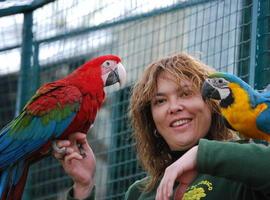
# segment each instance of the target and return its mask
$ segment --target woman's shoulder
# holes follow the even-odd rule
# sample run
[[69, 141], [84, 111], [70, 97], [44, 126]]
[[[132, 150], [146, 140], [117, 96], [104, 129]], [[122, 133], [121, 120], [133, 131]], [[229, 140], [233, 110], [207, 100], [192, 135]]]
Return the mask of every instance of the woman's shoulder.
[[147, 176], [143, 178], [134, 182], [134, 183], [130, 185], [126, 193], [126, 198], [124, 199], [135, 199], [140, 196], [143, 192], [150, 178], [151, 177]]
[[228, 143], [245, 144], [253, 144], [265, 146], [267, 147], [270, 146], [270, 143], [264, 140], [258, 139], [241, 139], [241, 138], [230, 140], [210, 140], [202, 138], [201, 140], [200, 138], [200, 142], [205, 143], [209, 143], [207, 142], [214, 143]]
[[266, 146], [270, 146], [270, 143], [264, 140], [258, 139], [237, 139], [239, 140], [230, 141], [233, 142], [243, 144], [256, 144]]
[[143, 190], [147, 184], [150, 179], [150, 178], [151, 177], [147, 176], [143, 178], [135, 181], [134, 183], [130, 185], [129, 190], [132, 189], [136, 189]]
[[156, 189], [150, 190], [152, 191], [147, 191], [145, 190], [150, 180], [150, 176], [148, 176], [136, 181], [131, 185], [127, 191], [125, 196], [125, 200], [130, 200], [147, 199], [155, 199], [155, 193]]

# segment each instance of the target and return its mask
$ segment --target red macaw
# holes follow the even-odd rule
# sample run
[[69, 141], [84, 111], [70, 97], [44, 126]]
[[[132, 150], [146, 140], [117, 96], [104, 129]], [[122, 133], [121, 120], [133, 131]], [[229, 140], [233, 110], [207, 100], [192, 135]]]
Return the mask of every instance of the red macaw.
[[0, 131], [0, 196], [1, 200], [5, 199], [12, 200], [20, 200], [22, 195], [27, 176], [29, 165], [47, 155], [54, 140], [67, 138], [71, 134], [75, 132], [82, 132], [86, 133], [94, 121], [98, 110], [104, 101], [105, 95], [103, 87], [119, 82], [121, 86], [125, 82], [126, 73], [119, 57], [114, 55], [105, 55], [93, 59], [87, 62], [65, 78], [44, 85], [38, 89], [36, 93], [26, 105], [18, 116]]

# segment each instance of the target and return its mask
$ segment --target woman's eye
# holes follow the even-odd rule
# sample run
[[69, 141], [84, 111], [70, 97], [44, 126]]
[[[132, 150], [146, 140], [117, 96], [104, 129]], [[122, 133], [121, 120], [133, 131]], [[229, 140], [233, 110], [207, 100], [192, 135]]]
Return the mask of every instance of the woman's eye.
[[166, 100], [164, 99], [157, 99], [154, 101], [154, 105], [160, 105], [166, 102]]
[[185, 92], [181, 95], [185, 97], [190, 95], [189, 94], [188, 92], [187, 92]]
[[180, 93], [180, 97], [187, 97], [192, 96], [193, 92], [191, 91], [183, 91]]

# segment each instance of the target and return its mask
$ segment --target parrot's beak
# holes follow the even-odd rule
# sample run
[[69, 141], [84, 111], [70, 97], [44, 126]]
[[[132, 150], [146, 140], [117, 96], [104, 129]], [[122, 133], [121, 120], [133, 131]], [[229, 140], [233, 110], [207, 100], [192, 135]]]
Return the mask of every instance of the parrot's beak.
[[217, 89], [212, 86], [208, 80], [207, 78], [206, 81], [203, 83], [201, 92], [203, 100], [209, 99], [213, 99], [220, 100], [221, 98], [221, 97]]
[[111, 71], [104, 75], [103, 74], [104, 83], [105, 87], [108, 86], [112, 85], [118, 82], [119, 82], [121, 88], [125, 83], [126, 81], [126, 71], [124, 67], [121, 63], [118, 63], [115, 68], [111, 70]]

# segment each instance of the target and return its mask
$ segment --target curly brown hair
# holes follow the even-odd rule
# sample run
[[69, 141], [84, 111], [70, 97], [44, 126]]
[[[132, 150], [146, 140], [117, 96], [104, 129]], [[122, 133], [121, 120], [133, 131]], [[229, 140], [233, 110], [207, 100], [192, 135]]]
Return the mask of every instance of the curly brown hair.
[[[210, 73], [214, 72], [214, 70], [186, 53], [181, 53], [179, 54], [170, 56], [157, 61], [149, 65], [145, 70], [141, 78], [134, 86], [132, 93], [130, 105], [130, 111], [131, 123], [134, 130], [134, 135], [138, 156], [143, 168], [147, 171], [150, 176], [150, 180], [145, 189], [147, 191], [153, 189], [159, 180], [167, 166], [168, 166], [173, 162], [170, 153], [171, 151], [165, 141], [162, 137], [156, 137], [154, 133], [156, 129], [151, 112], [151, 101], [157, 89], [157, 77], [163, 72], [169, 73], [176, 81], [180, 82], [184, 80], [192, 81], [194, 89], [200, 90], [203, 82]], [[217, 102], [209, 100], [206, 101], [212, 113], [212, 121], [210, 129], [207, 135], [207, 139], [224, 140], [233, 139], [235, 135], [224, 125]]]

